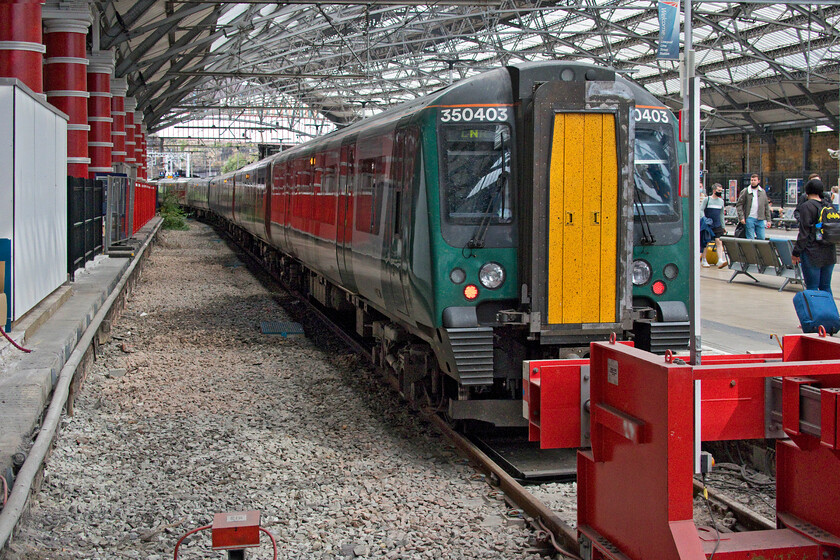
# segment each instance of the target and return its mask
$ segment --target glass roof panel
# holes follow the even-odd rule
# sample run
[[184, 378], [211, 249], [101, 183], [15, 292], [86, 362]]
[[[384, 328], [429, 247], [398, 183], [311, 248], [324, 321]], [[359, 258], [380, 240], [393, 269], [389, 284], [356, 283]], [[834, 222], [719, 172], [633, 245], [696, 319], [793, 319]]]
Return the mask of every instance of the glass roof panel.
[[[190, 78], [170, 90], [169, 81], [180, 76], [166, 65], [152, 74], [143, 71], [150, 65], [142, 60], [170, 52], [172, 38], [168, 35], [147, 48], [139, 35], [119, 46], [118, 65], [125, 59], [130, 83], [151, 129], [169, 120], [189, 118], [188, 99], [201, 100], [198, 105], [212, 105], [227, 97], [231, 105], [255, 105], [286, 96], [298, 104], [310, 104], [329, 118], [352, 121], [362, 114], [382, 110], [398, 99], [415, 98], [463, 76], [509, 63], [553, 59], [616, 64], [618, 68], [638, 70], [633, 76], [670, 104], [679, 92], [676, 63], [656, 61], [653, 55], [658, 36], [656, 3], [625, 0], [556, 6], [511, 0], [492, 7], [453, 5], [444, 2], [439, 4], [394, 6], [337, 4], [233, 4], [222, 7], [219, 18], [200, 37], [216, 32], [209, 47], [199, 41], [178, 51], [180, 67]], [[775, 77], [824, 84], [826, 78], [837, 81], [840, 52], [840, 7], [832, 3], [810, 4], [695, 2], [694, 42], [701, 80], [709, 79], [735, 97], [748, 87], [769, 98], [778, 98], [780, 108], [773, 109], [787, 120], [801, 119], [808, 111], [836, 121], [837, 100], [825, 100], [833, 115], [817, 107], [784, 109], [787, 100], [768, 85], [755, 85], [756, 80]], [[191, 14], [182, 21], [197, 25], [205, 19], [209, 11]], [[700, 97], [721, 94], [704, 81]], [[354, 82], [341, 77], [356, 76]]]

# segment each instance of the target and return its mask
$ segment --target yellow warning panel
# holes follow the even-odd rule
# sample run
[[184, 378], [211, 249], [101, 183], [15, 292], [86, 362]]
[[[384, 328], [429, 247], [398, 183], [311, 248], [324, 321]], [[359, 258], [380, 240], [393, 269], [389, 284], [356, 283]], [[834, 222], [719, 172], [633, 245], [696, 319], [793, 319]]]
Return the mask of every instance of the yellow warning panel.
[[549, 223], [547, 261], [548, 279], [548, 324], [616, 322], [618, 194], [617, 146], [614, 115], [607, 113], [579, 113], [556, 113], [554, 121], [549, 176]]

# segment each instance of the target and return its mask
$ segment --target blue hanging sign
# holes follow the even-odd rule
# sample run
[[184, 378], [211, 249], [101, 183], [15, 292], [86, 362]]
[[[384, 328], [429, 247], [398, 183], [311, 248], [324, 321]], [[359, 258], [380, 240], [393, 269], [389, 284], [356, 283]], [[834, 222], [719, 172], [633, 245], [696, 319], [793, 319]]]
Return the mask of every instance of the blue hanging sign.
[[657, 50], [657, 58], [668, 60], [679, 60], [680, 36], [679, 14], [680, 8], [680, 0], [672, 1], [659, 0], [658, 5], [659, 33], [659, 42]]

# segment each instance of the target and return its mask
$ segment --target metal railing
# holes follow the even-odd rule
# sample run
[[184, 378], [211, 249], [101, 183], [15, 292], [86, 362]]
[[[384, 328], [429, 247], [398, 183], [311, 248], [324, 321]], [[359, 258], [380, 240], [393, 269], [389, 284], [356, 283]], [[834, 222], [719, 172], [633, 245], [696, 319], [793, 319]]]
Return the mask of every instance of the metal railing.
[[87, 262], [103, 252], [103, 210], [104, 190], [101, 184], [91, 179], [68, 177], [68, 273], [72, 281], [76, 270], [84, 267]]

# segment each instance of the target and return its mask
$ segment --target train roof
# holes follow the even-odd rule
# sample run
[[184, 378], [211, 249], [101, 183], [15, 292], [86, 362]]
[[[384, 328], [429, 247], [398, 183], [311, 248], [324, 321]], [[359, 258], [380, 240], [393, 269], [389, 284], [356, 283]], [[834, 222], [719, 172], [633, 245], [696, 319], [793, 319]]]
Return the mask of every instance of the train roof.
[[483, 82], [492, 83], [501, 73], [507, 77], [516, 74], [532, 74], [549, 76], [566, 81], [570, 81], [564, 72], [573, 71], [572, 79], [580, 81], [591, 80], [599, 80], [604, 81], [617, 80], [629, 85], [637, 99], [645, 105], [662, 106], [661, 102], [640, 85], [610, 68], [582, 62], [541, 61], [501, 67], [468, 77], [449, 86], [413, 100], [391, 107], [378, 114], [348, 126], [250, 164], [230, 174], [261, 167], [277, 160], [281, 160], [299, 153], [306, 153], [327, 143], [340, 142], [345, 138], [379, 128], [388, 126], [404, 117], [434, 105], [441, 99], [457, 93], [461, 90], [471, 89]]

